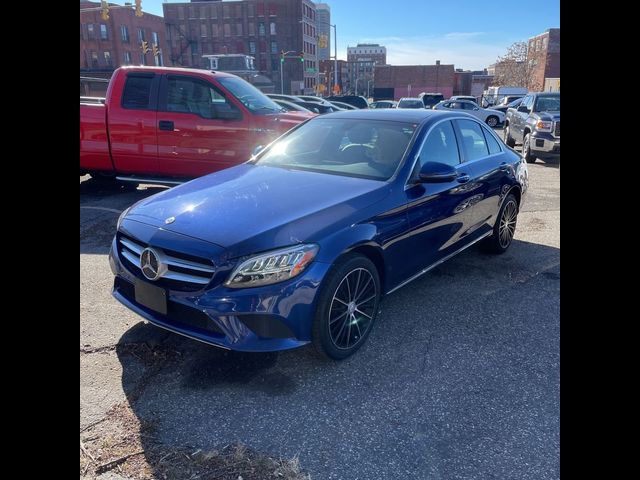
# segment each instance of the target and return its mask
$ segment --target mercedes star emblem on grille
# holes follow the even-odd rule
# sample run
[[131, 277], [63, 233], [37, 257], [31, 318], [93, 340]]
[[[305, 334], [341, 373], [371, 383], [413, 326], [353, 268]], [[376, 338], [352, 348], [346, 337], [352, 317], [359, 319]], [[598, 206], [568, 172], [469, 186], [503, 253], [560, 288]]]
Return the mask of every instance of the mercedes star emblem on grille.
[[161, 275], [161, 263], [158, 254], [154, 250], [150, 248], [145, 248], [142, 252], [140, 256], [140, 267], [144, 276], [148, 279], [154, 281], [158, 279]]

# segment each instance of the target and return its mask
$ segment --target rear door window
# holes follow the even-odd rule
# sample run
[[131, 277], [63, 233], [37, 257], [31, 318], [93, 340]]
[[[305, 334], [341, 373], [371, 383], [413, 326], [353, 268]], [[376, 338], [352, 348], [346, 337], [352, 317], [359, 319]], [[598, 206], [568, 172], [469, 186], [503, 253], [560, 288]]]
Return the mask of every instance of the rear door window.
[[471, 120], [456, 120], [462, 137], [460, 141], [466, 161], [471, 161], [488, 156], [488, 152], [489, 152], [485, 138], [480, 125], [478, 123]]

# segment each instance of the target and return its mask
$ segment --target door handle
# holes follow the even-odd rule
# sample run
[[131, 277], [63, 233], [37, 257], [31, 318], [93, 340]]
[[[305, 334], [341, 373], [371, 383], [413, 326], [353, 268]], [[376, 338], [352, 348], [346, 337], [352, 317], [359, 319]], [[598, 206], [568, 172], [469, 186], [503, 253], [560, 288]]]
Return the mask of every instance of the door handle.
[[461, 174], [456, 178], [457, 182], [461, 183], [465, 183], [469, 182], [470, 178], [470, 176], [466, 174]]
[[175, 122], [171, 121], [160, 120], [158, 126], [160, 131], [161, 130], [170, 131], [174, 131], [174, 123]]
[[499, 170], [502, 171], [508, 171], [509, 169], [509, 167], [506, 162], [502, 162], [499, 167]]

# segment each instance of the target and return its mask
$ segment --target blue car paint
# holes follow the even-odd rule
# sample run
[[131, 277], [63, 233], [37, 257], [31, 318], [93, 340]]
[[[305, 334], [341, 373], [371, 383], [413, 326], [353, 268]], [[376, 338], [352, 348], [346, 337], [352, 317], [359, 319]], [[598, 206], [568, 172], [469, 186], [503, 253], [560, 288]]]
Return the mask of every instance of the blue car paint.
[[[147, 198], [133, 207], [122, 221], [119, 232], [159, 248], [211, 259], [217, 268], [210, 284], [194, 291], [167, 290], [167, 299], [205, 313], [225, 335], [218, 335], [193, 327], [179, 326], [175, 321], [140, 305], [114, 287], [113, 295], [122, 303], [156, 325], [210, 344], [241, 351], [272, 351], [297, 347], [309, 343], [318, 294], [324, 278], [336, 259], [346, 252], [356, 250], [369, 256], [379, 268], [383, 293], [389, 292], [421, 271], [491, 233], [501, 203], [510, 191], [521, 197], [527, 189], [527, 165], [520, 156], [501, 142], [503, 151], [479, 160], [461, 163], [457, 168], [459, 174], [469, 175], [471, 181], [462, 184], [455, 180], [443, 183], [407, 184], [423, 141], [431, 126], [440, 120], [473, 117], [458, 113], [429, 110], [366, 110], [339, 112], [325, 116], [412, 122], [418, 127], [398, 170], [388, 182], [258, 165], [247, 163], [203, 177]], [[232, 289], [223, 285], [234, 267], [247, 256], [300, 243], [316, 243], [321, 247], [312, 264], [300, 275], [287, 281], [263, 287]], [[251, 314], [268, 314], [290, 328], [294, 338], [260, 338], [236, 317]], [[145, 281], [141, 274], [128, 271], [118, 253], [115, 236], [110, 254], [111, 267], [119, 278], [132, 283]], [[168, 217], [175, 217], [174, 223], [164, 223]]]

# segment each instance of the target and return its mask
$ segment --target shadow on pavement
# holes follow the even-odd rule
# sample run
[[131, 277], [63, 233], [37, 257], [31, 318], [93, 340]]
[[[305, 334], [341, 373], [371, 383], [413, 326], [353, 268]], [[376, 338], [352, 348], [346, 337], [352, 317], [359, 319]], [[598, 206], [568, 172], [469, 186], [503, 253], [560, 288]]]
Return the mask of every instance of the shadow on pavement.
[[401, 471], [401, 478], [523, 478], [550, 479], [559, 476], [559, 249], [516, 240], [508, 252], [500, 256], [481, 255], [474, 247], [384, 299], [381, 314], [366, 345], [354, 356], [340, 363], [320, 360], [309, 347], [279, 353], [253, 354], [230, 352], [208, 346], [140, 322], [123, 334], [116, 350], [123, 369], [122, 384], [131, 408], [140, 421], [154, 421], [157, 429], [154, 438], [140, 437], [146, 453], [158, 442], [175, 447], [214, 449], [237, 441], [269, 454], [290, 458], [298, 454], [303, 468], [315, 478], [397, 478]]

